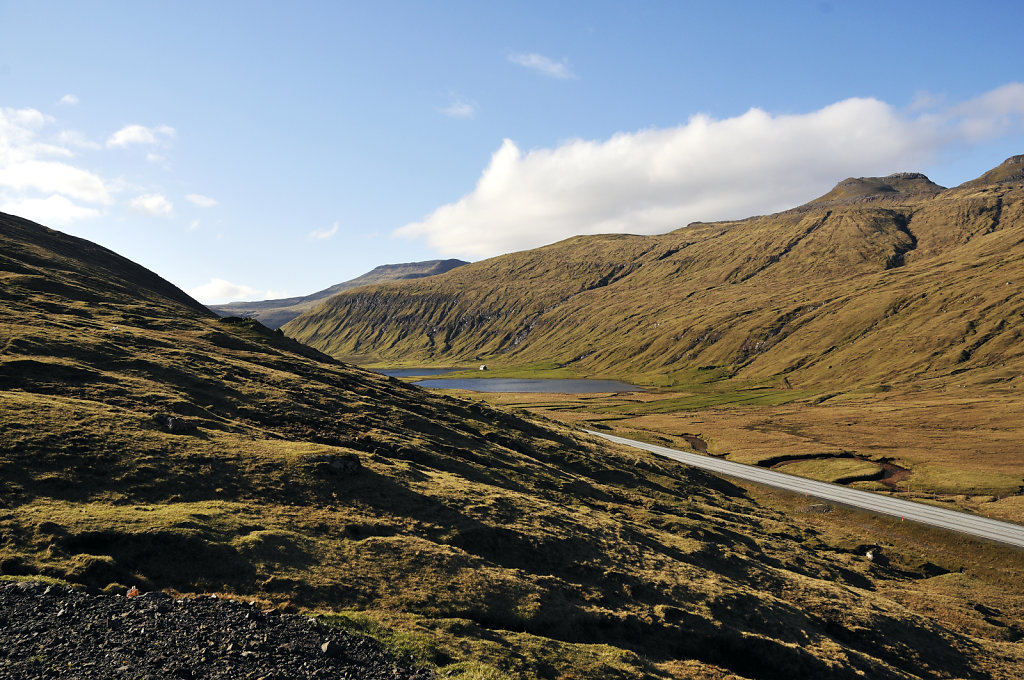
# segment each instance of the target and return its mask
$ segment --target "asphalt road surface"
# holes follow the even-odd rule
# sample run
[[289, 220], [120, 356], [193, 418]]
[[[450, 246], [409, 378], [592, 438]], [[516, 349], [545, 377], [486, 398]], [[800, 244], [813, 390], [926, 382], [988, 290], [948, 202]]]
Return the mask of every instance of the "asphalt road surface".
[[724, 475], [808, 495], [840, 504], [963, 533], [1019, 547], [1024, 549], [1024, 526], [928, 505], [795, 476], [758, 467], [650, 444], [613, 435], [587, 430], [587, 432], [613, 442], [645, 450], [696, 467]]

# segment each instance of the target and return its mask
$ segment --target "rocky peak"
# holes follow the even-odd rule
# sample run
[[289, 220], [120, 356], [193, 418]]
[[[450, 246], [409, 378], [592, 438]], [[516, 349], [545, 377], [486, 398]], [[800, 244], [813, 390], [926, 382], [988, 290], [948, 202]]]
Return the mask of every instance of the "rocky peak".
[[1015, 155], [1006, 159], [1003, 163], [973, 180], [964, 183], [961, 187], [979, 187], [987, 185], [1020, 182], [1024, 182], [1024, 155]]
[[902, 180], [921, 180], [930, 181], [928, 177], [922, 173], [916, 172], [897, 172], [889, 175], [882, 179], [891, 181]]
[[813, 201], [809, 205], [862, 202], [888, 198], [896, 198], [910, 195], [935, 194], [945, 188], [934, 183], [924, 174], [917, 172], [898, 172], [882, 177], [868, 177], [848, 178], [841, 181], [828, 193]]

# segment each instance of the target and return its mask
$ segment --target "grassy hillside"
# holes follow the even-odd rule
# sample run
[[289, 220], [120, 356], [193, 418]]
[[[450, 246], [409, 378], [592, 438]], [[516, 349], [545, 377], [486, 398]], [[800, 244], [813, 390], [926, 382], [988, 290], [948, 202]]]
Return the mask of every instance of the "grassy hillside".
[[452, 364], [483, 359], [493, 366], [564, 367], [579, 375], [619, 377], [659, 385], [693, 384], [695, 374], [821, 391], [910, 384], [921, 385], [1010, 383], [1024, 370], [1024, 304], [1019, 283], [1024, 255], [1024, 183], [1019, 176], [1022, 157], [1016, 157], [977, 180], [947, 191], [915, 173], [845, 180], [823, 197], [792, 211], [734, 222], [697, 224], [660, 236], [590, 236], [476, 263], [425, 281], [384, 284], [343, 294], [284, 326], [285, 333], [330, 354], [368, 363]]
[[340, 292], [366, 285], [396, 280], [418, 279], [443, 273], [468, 263], [455, 259], [410, 263], [381, 265], [360, 276], [309, 295], [289, 298], [246, 302], [235, 302], [222, 305], [213, 305], [209, 308], [222, 316], [236, 316], [257, 319], [266, 326], [273, 329], [278, 328], [301, 314], [314, 308], [328, 298]]
[[[411, 660], [436, 667], [447, 678], [1015, 678], [1023, 670], [1024, 564], [1018, 552], [838, 510], [823, 516], [808, 499], [773, 499], [672, 463], [600, 445], [548, 420], [436, 395], [340, 363], [249, 320], [220, 319], [148, 271], [96, 246], [11, 216], [0, 215], [0, 569], [4, 577], [54, 578], [115, 592], [130, 586], [225, 594], [316, 612], [334, 623], [374, 634]], [[874, 563], [865, 556], [868, 543], [883, 543], [891, 564]], [[638, 239], [606, 239], [609, 246]]]

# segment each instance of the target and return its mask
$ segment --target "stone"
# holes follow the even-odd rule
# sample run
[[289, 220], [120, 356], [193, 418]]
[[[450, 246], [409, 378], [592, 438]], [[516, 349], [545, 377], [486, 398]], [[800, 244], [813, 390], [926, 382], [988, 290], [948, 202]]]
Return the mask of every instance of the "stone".
[[331, 658], [336, 658], [342, 656], [344, 653], [344, 648], [339, 644], [333, 640], [328, 640], [321, 645], [322, 652], [327, 656]]
[[174, 434], [188, 434], [196, 431], [196, 426], [183, 418], [167, 414], [154, 414], [152, 418], [168, 432]]
[[305, 460], [312, 465], [316, 472], [336, 474], [353, 474], [359, 472], [362, 468], [361, 462], [357, 454], [316, 454], [306, 456]]

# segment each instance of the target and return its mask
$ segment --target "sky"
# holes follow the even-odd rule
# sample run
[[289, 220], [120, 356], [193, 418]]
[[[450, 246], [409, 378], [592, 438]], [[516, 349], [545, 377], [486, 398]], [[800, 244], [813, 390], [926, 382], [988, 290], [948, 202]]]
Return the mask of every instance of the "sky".
[[664, 233], [696, 221], [735, 219], [787, 209], [818, 197], [844, 178], [920, 170], [943, 186], [956, 186], [1024, 151], [1024, 60], [1019, 49], [1024, 3], [868, 0], [493, 2], [287, 2], [45, 2], [0, 0], [0, 209], [101, 244], [151, 269], [207, 304], [309, 294], [384, 264], [456, 257], [473, 261], [593, 232]]

